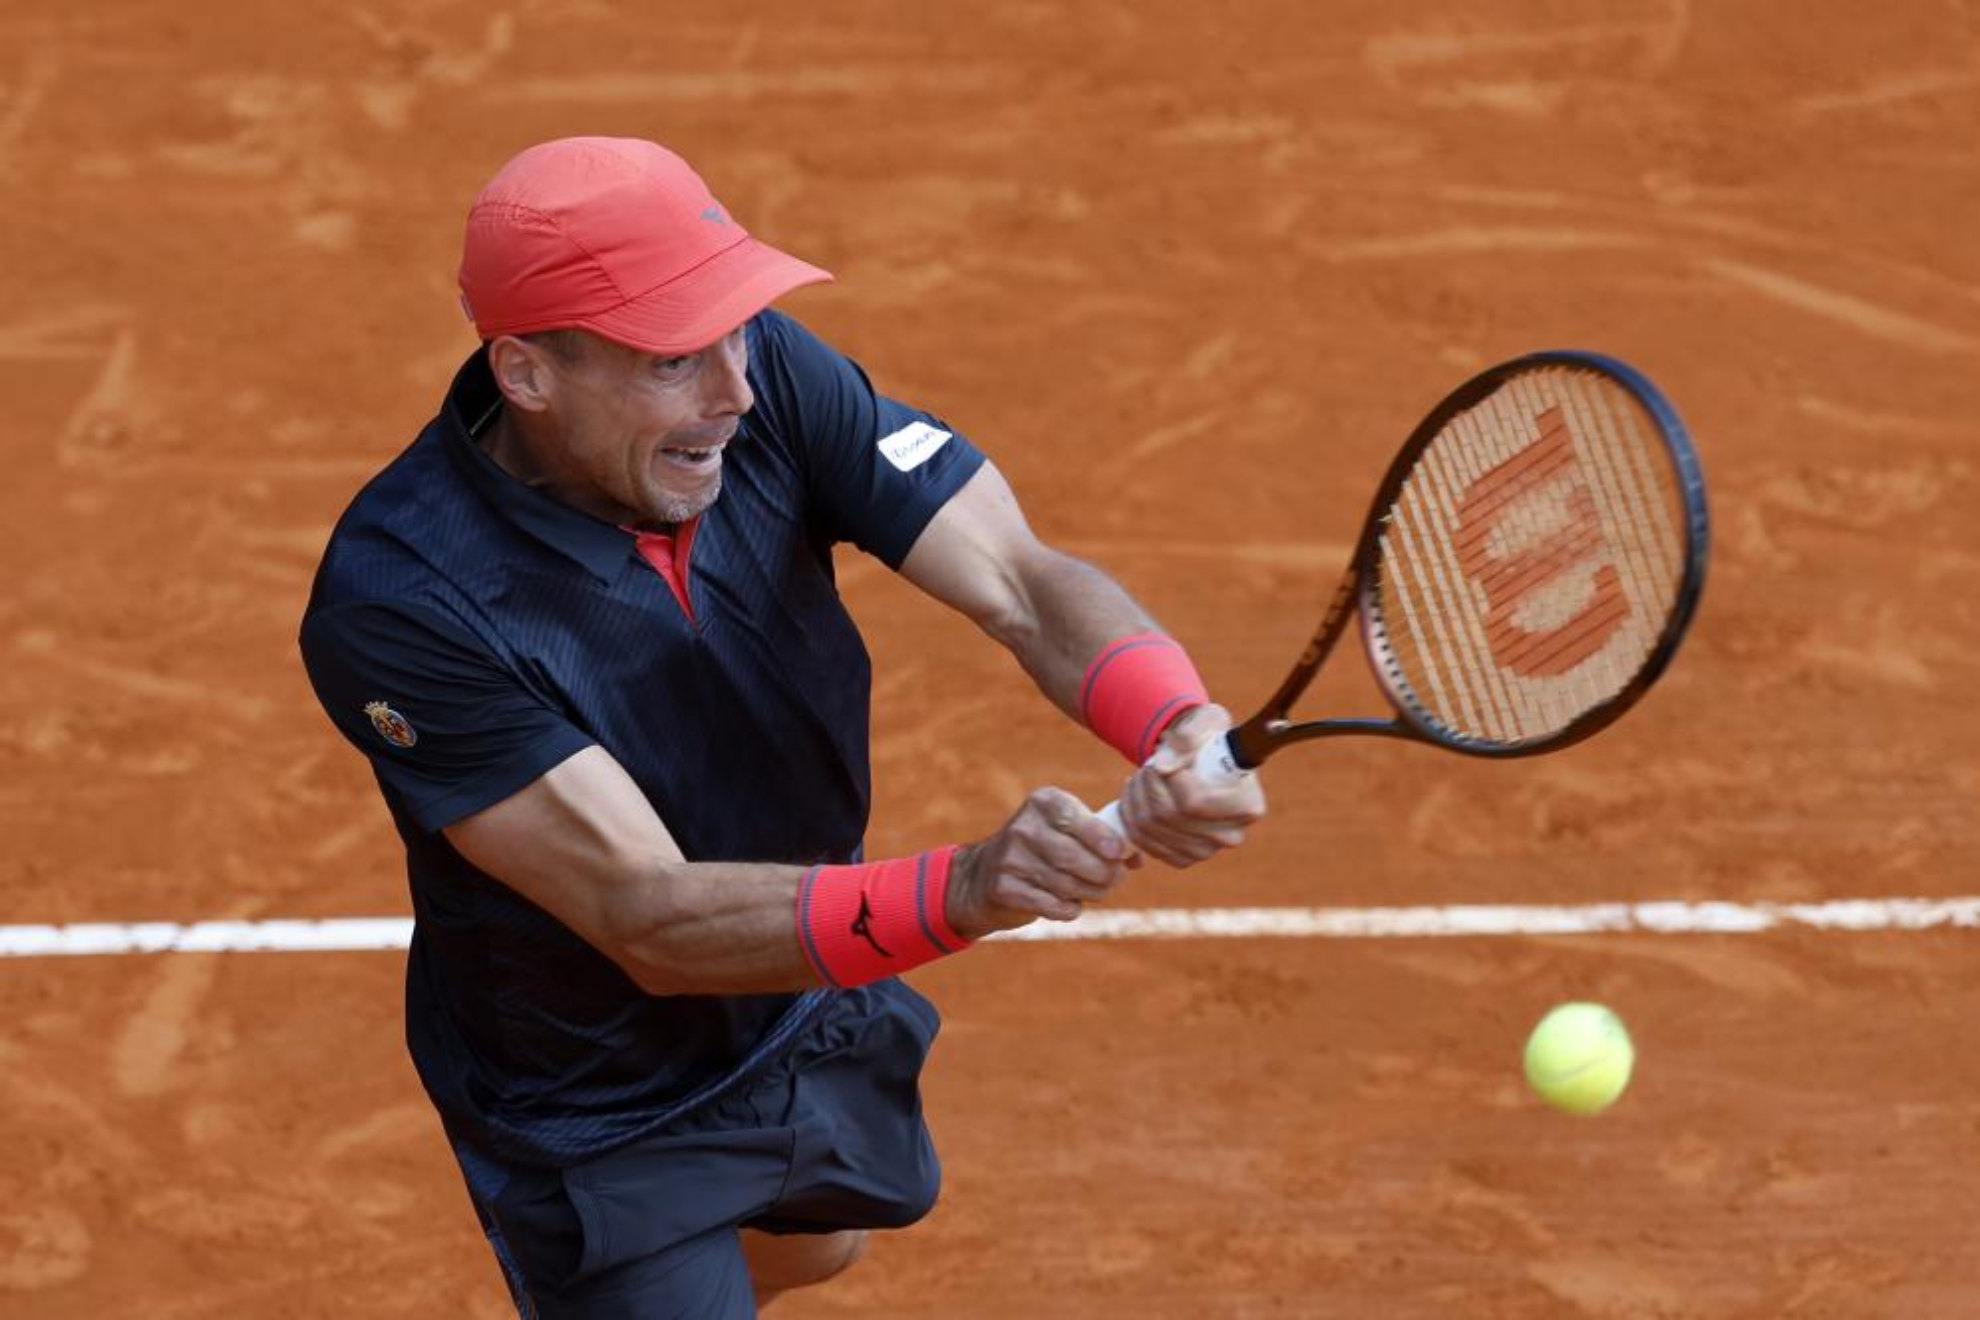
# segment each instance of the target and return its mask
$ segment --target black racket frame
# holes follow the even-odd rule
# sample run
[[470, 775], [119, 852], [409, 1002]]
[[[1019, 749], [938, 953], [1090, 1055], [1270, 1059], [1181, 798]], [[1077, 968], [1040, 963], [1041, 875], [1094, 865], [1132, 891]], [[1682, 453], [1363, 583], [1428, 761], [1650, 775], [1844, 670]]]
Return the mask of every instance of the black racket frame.
[[[1506, 361], [1477, 374], [1446, 396], [1419, 424], [1397, 454], [1375, 494], [1349, 566], [1310, 641], [1280, 687], [1260, 710], [1228, 733], [1227, 746], [1238, 767], [1253, 770], [1275, 753], [1297, 743], [1334, 736], [1382, 736], [1425, 742], [1474, 756], [1509, 759], [1562, 750], [1605, 728], [1638, 701], [1665, 671], [1692, 623], [1701, 597], [1709, 558], [1710, 526], [1704, 479], [1696, 448], [1677, 410], [1647, 376], [1612, 356], [1585, 350], [1547, 350]], [[1597, 372], [1630, 392], [1656, 424], [1677, 479], [1684, 510], [1684, 563], [1675, 603], [1651, 653], [1632, 680], [1615, 695], [1548, 737], [1508, 742], [1475, 738], [1447, 727], [1413, 700], [1397, 678], [1380, 612], [1376, 566], [1386, 513], [1397, 501], [1420, 456], [1451, 419], [1482, 401], [1514, 376], [1543, 367], [1566, 367]], [[1392, 718], [1337, 718], [1295, 722], [1286, 717], [1338, 642], [1350, 614], [1356, 616], [1379, 683], [1397, 714]]]

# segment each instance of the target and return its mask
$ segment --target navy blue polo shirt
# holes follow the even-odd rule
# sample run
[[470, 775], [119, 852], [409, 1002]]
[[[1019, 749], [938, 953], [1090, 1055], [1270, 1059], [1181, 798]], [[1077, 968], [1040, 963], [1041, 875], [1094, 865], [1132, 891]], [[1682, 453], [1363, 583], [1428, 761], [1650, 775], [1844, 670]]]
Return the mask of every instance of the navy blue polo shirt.
[[869, 656], [835, 589], [831, 547], [848, 541], [897, 569], [934, 513], [982, 466], [982, 454], [938, 419], [877, 394], [859, 368], [786, 316], [769, 310], [750, 323], [748, 379], [757, 400], [724, 455], [722, 494], [697, 520], [684, 582], [691, 613], [625, 530], [594, 519], [507, 475], [471, 436], [500, 404], [483, 352], [471, 356], [421, 437], [363, 488], [331, 536], [301, 628], [301, 652], [319, 699], [337, 728], [367, 757], [406, 848], [415, 922], [407, 988], [408, 1045], [426, 1087], [454, 1135], [499, 1157], [563, 1165], [641, 1137], [776, 1054], [823, 1004], [825, 995], [653, 996], [556, 919], [463, 859], [446, 841], [444, 827], [510, 796], [581, 749], [598, 744], [628, 771], [690, 861], [841, 862], [857, 858], [869, 812]]

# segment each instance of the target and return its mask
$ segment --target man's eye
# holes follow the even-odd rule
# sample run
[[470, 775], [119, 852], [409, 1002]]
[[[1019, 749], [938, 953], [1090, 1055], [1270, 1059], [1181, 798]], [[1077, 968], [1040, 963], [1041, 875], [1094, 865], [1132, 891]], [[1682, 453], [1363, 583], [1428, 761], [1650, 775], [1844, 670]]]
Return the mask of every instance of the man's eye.
[[657, 358], [655, 369], [662, 376], [677, 376], [686, 373], [695, 361], [692, 355]]

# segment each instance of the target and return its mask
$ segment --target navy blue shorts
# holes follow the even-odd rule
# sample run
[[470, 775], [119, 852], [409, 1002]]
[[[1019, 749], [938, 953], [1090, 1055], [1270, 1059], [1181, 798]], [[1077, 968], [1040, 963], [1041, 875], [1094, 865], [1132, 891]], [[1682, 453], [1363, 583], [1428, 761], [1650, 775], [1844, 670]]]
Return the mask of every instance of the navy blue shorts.
[[787, 1054], [706, 1107], [631, 1145], [567, 1169], [503, 1166], [456, 1145], [476, 1208], [525, 1320], [655, 1320], [660, 1317], [750, 1317], [757, 1314], [737, 1232], [742, 1226], [774, 1233], [827, 1233], [847, 1229], [905, 1227], [929, 1213], [940, 1187], [940, 1166], [922, 1115], [918, 1078], [940, 1021], [928, 1000], [896, 980], [840, 993]]

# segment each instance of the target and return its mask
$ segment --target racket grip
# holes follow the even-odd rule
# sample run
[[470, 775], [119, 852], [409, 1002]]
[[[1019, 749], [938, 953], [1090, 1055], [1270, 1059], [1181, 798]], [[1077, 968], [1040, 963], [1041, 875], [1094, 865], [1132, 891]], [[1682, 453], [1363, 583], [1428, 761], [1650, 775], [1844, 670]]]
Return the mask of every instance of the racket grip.
[[[1215, 787], [1222, 787], [1237, 783], [1254, 772], [1241, 767], [1234, 754], [1229, 737], [1225, 735], [1211, 740], [1199, 749], [1191, 768], [1198, 778]], [[1126, 833], [1118, 797], [1095, 813], [1113, 830], [1124, 837]]]

